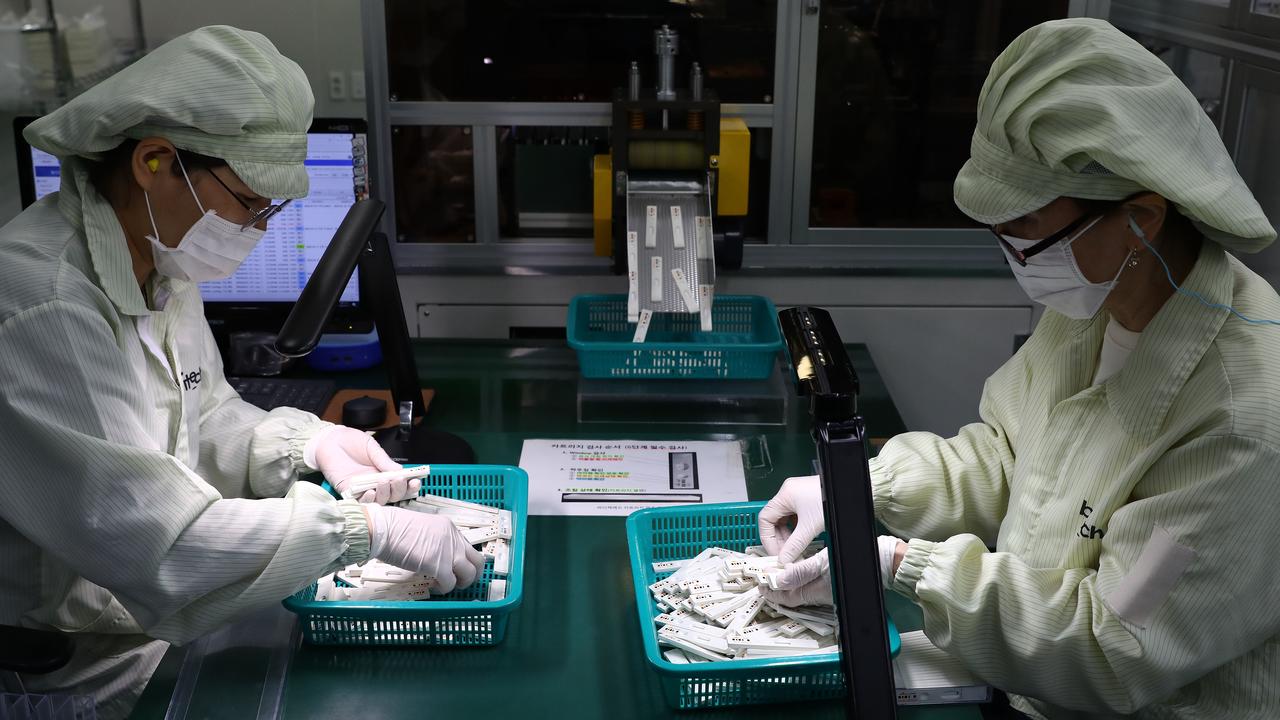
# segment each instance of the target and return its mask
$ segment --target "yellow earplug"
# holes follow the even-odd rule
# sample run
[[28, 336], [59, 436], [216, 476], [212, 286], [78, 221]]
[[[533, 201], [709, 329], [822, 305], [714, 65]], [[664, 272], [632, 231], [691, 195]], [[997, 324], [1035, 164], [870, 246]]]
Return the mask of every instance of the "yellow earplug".
[[146, 163], [149, 169], [154, 173], [158, 171], [159, 164], [159, 160], [156, 158], [151, 158]]

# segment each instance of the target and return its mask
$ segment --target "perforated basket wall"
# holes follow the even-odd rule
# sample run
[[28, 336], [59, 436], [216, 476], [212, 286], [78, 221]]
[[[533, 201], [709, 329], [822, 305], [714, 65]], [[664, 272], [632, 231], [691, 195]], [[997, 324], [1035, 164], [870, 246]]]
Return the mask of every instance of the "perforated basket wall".
[[644, 343], [632, 343], [636, 324], [627, 322], [626, 295], [580, 295], [572, 299], [566, 324], [568, 344], [576, 350], [582, 376], [590, 378], [764, 379], [771, 375], [777, 354], [783, 346], [774, 305], [766, 298], [755, 296], [716, 296], [712, 308], [713, 331], [702, 332], [698, 315], [665, 313], [654, 315]]

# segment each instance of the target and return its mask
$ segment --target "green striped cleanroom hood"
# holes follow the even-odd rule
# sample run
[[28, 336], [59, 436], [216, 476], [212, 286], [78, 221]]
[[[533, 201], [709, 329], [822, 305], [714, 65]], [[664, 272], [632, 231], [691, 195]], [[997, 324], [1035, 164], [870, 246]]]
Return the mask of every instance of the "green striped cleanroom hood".
[[1104, 20], [1074, 18], [1043, 23], [1024, 32], [995, 60], [980, 93], [970, 157], [957, 176], [954, 186], [954, 201], [965, 214], [984, 224], [999, 224], [1027, 214], [1062, 196], [1113, 201], [1140, 191], [1152, 191], [1168, 199], [1209, 238], [1230, 249], [1245, 253], [1263, 250], [1277, 234], [1236, 169], [1216, 129], [1188, 88], [1154, 55]]

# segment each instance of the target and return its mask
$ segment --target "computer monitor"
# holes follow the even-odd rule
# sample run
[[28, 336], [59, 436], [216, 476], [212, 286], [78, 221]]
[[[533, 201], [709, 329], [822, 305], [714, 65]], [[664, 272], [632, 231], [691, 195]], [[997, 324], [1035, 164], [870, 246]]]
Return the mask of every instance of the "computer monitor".
[[[309, 196], [294, 201], [270, 222], [264, 238], [230, 279], [200, 284], [208, 318], [217, 333], [242, 329], [273, 330], [279, 326], [302, 290], [338, 226], [355, 201], [367, 195], [367, 162], [365, 122], [352, 119], [316, 119], [308, 133], [308, 147], [305, 165], [311, 183]], [[20, 194], [24, 208], [60, 187], [60, 167], [56, 157], [27, 145], [21, 130], [35, 118], [25, 117], [14, 120]], [[366, 330], [369, 324], [358, 311], [359, 290], [358, 279], [354, 276], [343, 291], [332, 330]]]

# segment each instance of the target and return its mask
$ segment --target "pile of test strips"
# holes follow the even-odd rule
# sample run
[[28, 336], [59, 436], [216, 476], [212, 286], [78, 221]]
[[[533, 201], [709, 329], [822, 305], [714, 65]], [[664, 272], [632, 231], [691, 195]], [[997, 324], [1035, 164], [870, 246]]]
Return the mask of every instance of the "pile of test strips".
[[[672, 573], [648, 587], [662, 613], [654, 617], [659, 644], [667, 646], [663, 656], [670, 662], [680, 664], [700, 662], [831, 654], [838, 654], [838, 629], [833, 607], [827, 606], [786, 607], [766, 601], [760, 593], [761, 587], [777, 589], [776, 578], [782, 567], [775, 556], [766, 556], [762, 546], [751, 546], [741, 553], [717, 547], [708, 548], [692, 559], [652, 563], [655, 573]], [[803, 554], [807, 558], [822, 547], [814, 542]]]
[[[497, 601], [506, 597], [507, 581], [502, 578], [510, 574], [513, 519], [511, 511], [436, 495], [423, 494], [392, 505], [397, 507], [419, 512], [436, 514], [450, 519], [466, 540], [492, 561], [494, 575], [503, 576], [494, 578], [489, 583], [487, 601]], [[377, 600], [396, 601], [425, 600], [431, 598], [436, 579], [372, 559], [361, 565], [352, 565], [319, 579], [315, 600]]]

